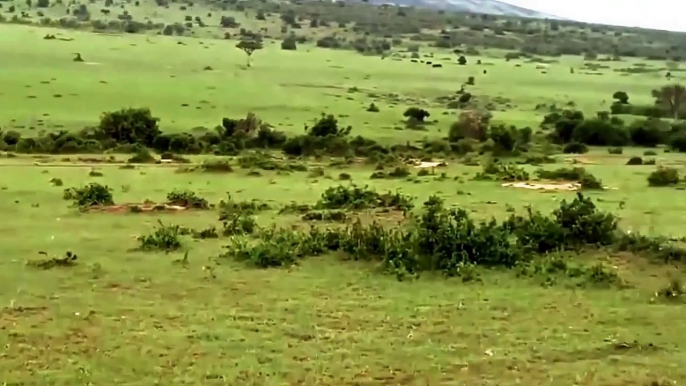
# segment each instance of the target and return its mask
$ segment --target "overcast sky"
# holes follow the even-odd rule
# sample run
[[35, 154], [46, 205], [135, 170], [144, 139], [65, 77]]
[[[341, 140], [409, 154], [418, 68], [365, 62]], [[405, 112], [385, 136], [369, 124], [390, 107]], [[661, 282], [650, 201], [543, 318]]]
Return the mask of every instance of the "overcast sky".
[[558, 16], [583, 22], [630, 26], [681, 31], [686, 31], [686, 0], [500, 0], [500, 1]]

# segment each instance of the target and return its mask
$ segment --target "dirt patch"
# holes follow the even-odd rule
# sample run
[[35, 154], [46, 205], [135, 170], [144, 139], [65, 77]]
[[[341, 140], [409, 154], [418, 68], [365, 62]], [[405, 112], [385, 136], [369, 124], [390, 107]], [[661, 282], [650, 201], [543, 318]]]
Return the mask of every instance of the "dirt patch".
[[505, 183], [501, 185], [504, 187], [511, 187], [527, 189], [533, 190], [552, 191], [575, 191], [580, 190], [581, 184], [577, 182], [516, 182], [512, 183]]
[[129, 212], [134, 213], [160, 211], [169, 211], [174, 212], [187, 210], [188, 208], [181, 206], [164, 204], [148, 203], [139, 204], [131, 203], [126, 203], [128, 204], [104, 206], [94, 206], [89, 208], [88, 211], [99, 212], [116, 213]]

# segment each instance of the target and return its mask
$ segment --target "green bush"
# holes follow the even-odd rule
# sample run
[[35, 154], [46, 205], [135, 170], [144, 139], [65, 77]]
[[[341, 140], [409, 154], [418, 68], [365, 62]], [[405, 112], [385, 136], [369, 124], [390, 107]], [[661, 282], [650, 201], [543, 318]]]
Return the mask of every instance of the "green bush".
[[207, 172], [212, 172], [223, 173], [232, 172], [233, 170], [232, 166], [230, 165], [229, 161], [223, 160], [207, 160], [200, 166], [200, 170]]
[[147, 148], [142, 148], [137, 151], [135, 155], [128, 159], [127, 163], [136, 163], [140, 164], [149, 163], [154, 163], [157, 161], [156, 159], [150, 152]]
[[66, 200], [73, 200], [74, 205], [84, 209], [93, 206], [105, 206], [114, 205], [112, 191], [108, 186], [95, 183], [91, 183], [87, 185], [79, 188], [68, 188], [64, 190], [63, 197]]
[[184, 229], [178, 225], [165, 225], [160, 221], [158, 221], [159, 225], [151, 234], [140, 236], [138, 238], [139, 244], [139, 249], [144, 251], [161, 250], [167, 252], [173, 251], [179, 249], [182, 245], [180, 237], [185, 233]]
[[220, 218], [223, 225], [223, 236], [237, 236], [253, 234], [258, 228], [255, 218], [247, 212], [236, 212], [234, 213], [224, 213]]
[[388, 193], [384, 194], [380, 194], [373, 190], [368, 189], [367, 187], [361, 188], [353, 184], [349, 186], [343, 186], [331, 187], [322, 193], [321, 197], [315, 206], [319, 209], [343, 209], [354, 210], [378, 208], [391, 208], [407, 212], [413, 208], [412, 198], [404, 195], [398, 192], [394, 194]]
[[113, 140], [117, 143], [132, 144], [141, 144], [145, 146], [151, 146], [156, 137], [160, 134], [160, 130], [158, 126], [159, 119], [152, 116], [151, 111], [147, 108], [128, 108], [113, 112], [107, 112], [103, 113], [99, 126], [100, 131], [108, 138]]
[[483, 165], [483, 171], [477, 174], [474, 178], [476, 180], [495, 180], [508, 182], [521, 181], [527, 181], [531, 178], [528, 172], [522, 168], [514, 164], [506, 164], [490, 162]]
[[623, 148], [619, 147], [610, 147], [612, 148], [608, 148], [608, 153], [611, 154], [618, 155], [623, 154]]
[[654, 187], [662, 187], [666, 186], [675, 185], [679, 183], [680, 178], [678, 170], [674, 168], [666, 167], [660, 167], [654, 171], [648, 176], [648, 180], [649, 186]]
[[347, 220], [347, 216], [344, 211], [336, 210], [330, 210], [328, 211], [316, 211], [307, 213], [302, 216], [302, 220], [307, 221], [317, 221], [340, 222], [344, 222]]
[[634, 166], [643, 164], [643, 160], [641, 157], [635, 156], [633, 157], [632, 157], [627, 161], [627, 165], [632, 165]]
[[563, 153], [566, 154], [584, 154], [588, 152], [588, 146], [582, 143], [573, 142], [568, 144], [563, 147]]
[[174, 190], [167, 194], [167, 204], [172, 205], [195, 209], [209, 209], [209, 204], [207, 200], [199, 196], [194, 192], [186, 190]]

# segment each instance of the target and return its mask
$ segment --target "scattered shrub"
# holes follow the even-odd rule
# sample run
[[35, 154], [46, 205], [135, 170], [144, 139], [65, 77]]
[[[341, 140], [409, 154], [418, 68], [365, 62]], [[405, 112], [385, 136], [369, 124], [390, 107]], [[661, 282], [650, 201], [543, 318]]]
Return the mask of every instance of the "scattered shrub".
[[150, 152], [147, 148], [140, 148], [136, 153], [135, 155], [128, 159], [127, 163], [137, 163], [141, 164], [146, 163], [155, 163], [156, 159]]
[[573, 142], [568, 144], [564, 146], [563, 151], [563, 153], [568, 154], [584, 154], [588, 152], [588, 146], [582, 143]]
[[623, 148], [619, 147], [612, 147], [607, 149], [609, 154], [619, 155], [623, 154]]
[[158, 221], [159, 226], [155, 228], [151, 234], [140, 236], [138, 238], [139, 244], [139, 249], [144, 251], [161, 250], [167, 252], [173, 251], [178, 249], [182, 246], [180, 236], [185, 233], [183, 228], [178, 225], [165, 225], [160, 221]]
[[167, 204], [172, 205], [195, 209], [209, 209], [209, 204], [207, 200], [199, 196], [194, 192], [186, 190], [174, 190], [167, 194]]
[[68, 188], [64, 190], [63, 197], [66, 200], [73, 200], [74, 205], [84, 209], [93, 206], [105, 206], [114, 205], [112, 190], [107, 186], [96, 183], [91, 183], [80, 188]]
[[679, 183], [680, 178], [678, 170], [674, 168], [666, 167], [660, 167], [654, 171], [648, 176], [648, 180], [649, 186], [654, 187], [662, 187], [666, 186], [675, 185]]
[[355, 210], [377, 208], [392, 208], [406, 212], [412, 209], [414, 205], [411, 198], [398, 192], [394, 194], [388, 193], [384, 194], [380, 194], [375, 191], [367, 189], [367, 187], [361, 188], [353, 184], [349, 186], [344, 186], [330, 187], [322, 194], [320, 199], [315, 206], [319, 209], [351, 209]]
[[632, 157], [627, 161], [627, 165], [643, 165], [643, 160], [641, 157], [635, 156], [633, 157]]

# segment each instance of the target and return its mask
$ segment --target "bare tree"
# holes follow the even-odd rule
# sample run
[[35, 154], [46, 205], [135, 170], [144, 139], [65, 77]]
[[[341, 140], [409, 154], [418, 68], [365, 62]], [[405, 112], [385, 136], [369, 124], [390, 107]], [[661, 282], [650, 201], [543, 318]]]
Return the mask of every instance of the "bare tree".
[[675, 120], [678, 120], [680, 116], [686, 109], [686, 87], [678, 84], [664, 86], [658, 90], [653, 90], [652, 95], [655, 99], [656, 105], [665, 108], [671, 113]]
[[250, 67], [251, 56], [255, 51], [263, 48], [262, 42], [257, 40], [242, 40], [235, 46], [244, 51], [247, 55], [247, 67]]

